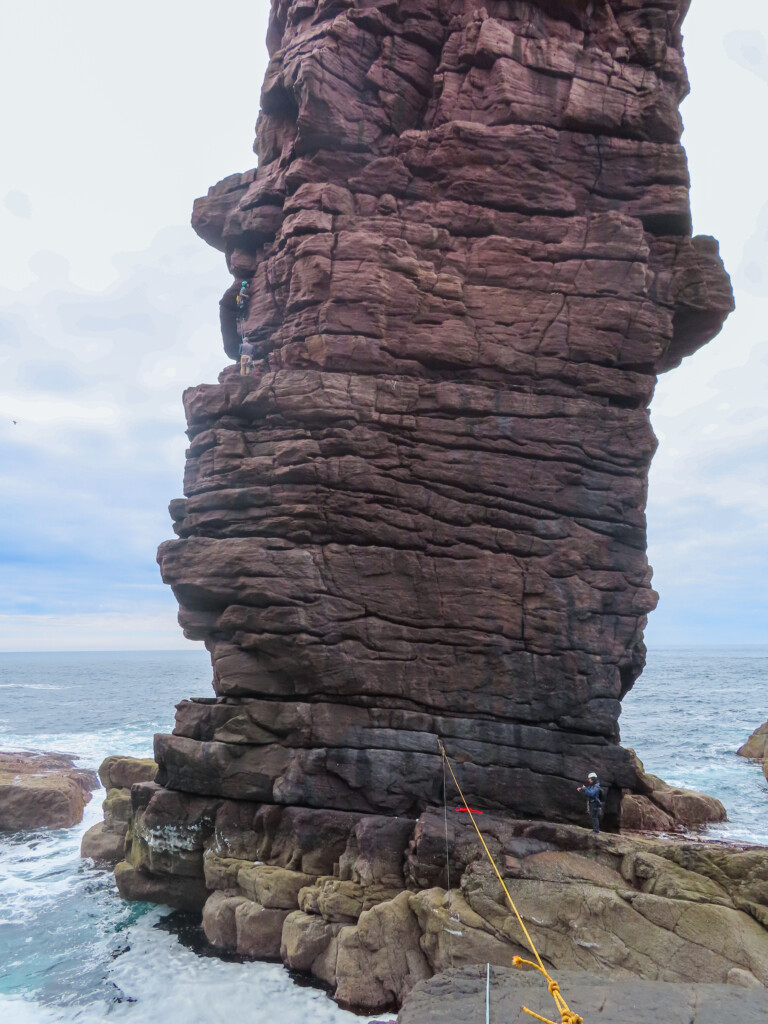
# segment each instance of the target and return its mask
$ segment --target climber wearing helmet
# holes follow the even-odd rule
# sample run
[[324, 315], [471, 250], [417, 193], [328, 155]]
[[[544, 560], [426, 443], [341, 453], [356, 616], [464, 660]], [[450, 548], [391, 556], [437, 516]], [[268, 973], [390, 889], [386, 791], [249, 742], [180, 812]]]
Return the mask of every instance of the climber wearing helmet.
[[578, 792], [584, 792], [587, 797], [587, 808], [591, 820], [593, 832], [598, 835], [600, 831], [600, 822], [603, 810], [602, 792], [596, 772], [589, 772], [587, 779], [587, 785], [578, 787]]
[[243, 279], [240, 290], [235, 300], [239, 315], [244, 316], [246, 311], [247, 301], [248, 281]]
[[240, 346], [240, 376], [248, 376], [254, 373], [254, 363], [255, 347], [248, 337], [245, 337]]

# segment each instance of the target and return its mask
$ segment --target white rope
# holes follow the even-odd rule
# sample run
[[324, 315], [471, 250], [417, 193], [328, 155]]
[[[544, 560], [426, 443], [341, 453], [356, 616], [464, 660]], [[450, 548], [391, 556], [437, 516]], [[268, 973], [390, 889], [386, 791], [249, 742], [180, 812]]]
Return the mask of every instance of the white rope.
[[490, 964], [487, 963], [486, 992], [486, 1024], [490, 1024]]
[[[447, 796], [447, 784], [446, 763], [443, 758], [443, 787], [444, 809], [444, 828], [445, 844], [448, 909], [449, 921], [453, 918], [450, 912], [451, 893], [450, 876], [450, 863], [449, 850], [448, 827]], [[452, 933], [450, 928], [446, 928], [445, 931], [448, 937], [448, 949], [452, 969], [454, 966]]]

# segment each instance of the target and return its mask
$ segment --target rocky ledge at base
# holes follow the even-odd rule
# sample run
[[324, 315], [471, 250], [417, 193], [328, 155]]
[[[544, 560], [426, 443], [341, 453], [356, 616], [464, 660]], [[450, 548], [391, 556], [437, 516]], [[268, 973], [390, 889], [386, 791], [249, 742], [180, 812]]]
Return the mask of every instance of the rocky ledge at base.
[[40, 828], [69, 828], [81, 822], [85, 805], [90, 801], [92, 791], [98, 788], [98, 780], [95, 773], [75, 766], [76, 756], [38, 751], [19, 751], [15, 752], [0, 752], [0, 831], [15, 831]]
[[[557, 979], [571, 1009], [590, 1023], [599, 1020], [601, 1024], [720, 1024], [726, 1021], [737, 1021], [741, 1024], [768, 1024], [768, 1002], [763, 991], [743, 991], [729, 986], [661, 983], [635, 980], [608, 981], [603, 977], [580, 972], [562, 972]], [[486, 968], [474, 966], [448, 970], [436, 978], [418, 984], [409, 996], [397, 1019], [397, 1024], [481, 1024], [486, 1020]], [[490, 1019], [508, 1024], [530, 1024], [532, 1018], [522, 1010], [522, 1005], [550, 1019], [559, 1015], [553, 1012], [553, 1002], [539, 974], [492, 967], [490, 973]]]
[[[124, 860], [116, 866], [116, 882], [123, 897], [164, 903], [182, 909], [202, 909], [205, 934], [216, 949], [258, 959], [276, 959], [326, 986], [339, 1005], [370, 1013], [400, 1008], [413, 986], [451, 967], [480, 963], [508, 966], [513, 956], [531, 954], [467, 817], [435, 808], [414, 819], [254, 804], [171, 793], [156, 783], [137, 782], [131, 787]], [[612, 979], [731, 984], [744, 987], [768, 986], [768, 849], [715, 842], [624, 834], [595, 836], [578, 826], [519, 820], [486, 812], [479, 820], [491, 852], [547, 966], [553, 970], [582, 970]]]
[[153, 759], [140, 759], [117, 755], [111, 755], [104, 760], [98, 770], [99, 780], [108, 794], [102, 804], [104, 820], [91, 827], [84, 835], [81, 844], [81, 856], [91, 859], [100, 864], [114, 866], [125, 857], [126, 836], [132, 819], [131, 798], [131, 788], [134, 783], [152, 781], [157, 773], [157, 766]]

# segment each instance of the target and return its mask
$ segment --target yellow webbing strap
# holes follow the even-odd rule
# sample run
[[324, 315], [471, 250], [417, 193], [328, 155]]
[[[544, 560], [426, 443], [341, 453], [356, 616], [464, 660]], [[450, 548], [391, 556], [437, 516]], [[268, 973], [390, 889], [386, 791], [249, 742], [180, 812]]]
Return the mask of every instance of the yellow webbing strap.
[[[558, 984], [548, 973], [492, 856], [459, 784], [442, 742], [438, 739], [438, 743], [441, 754], [447, 765], [465, 808], [505, 894], [519, 925], [535, 958], [536, 963], [515, 956], [512, 961], [513, 965], [520, 967], [527, 965], [540, 972], [547, 981], [548, 989], [554, 1000], [561, 1019], [560, 1024], [584, 1024], [583, 1019], [571, 1010], [562, 995]], [[546, 1024], [557, 1024], [523, 1006], [524, 1012]]]

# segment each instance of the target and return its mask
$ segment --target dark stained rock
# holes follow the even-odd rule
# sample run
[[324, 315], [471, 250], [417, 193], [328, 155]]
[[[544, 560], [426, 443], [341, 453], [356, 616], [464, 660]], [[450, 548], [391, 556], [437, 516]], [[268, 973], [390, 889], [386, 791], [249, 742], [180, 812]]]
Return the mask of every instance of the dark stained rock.
[[85, 805], [90, 801], [92, 791], [98, 788], [98, 779], [93, 771], [75, 767], [76, 758], [68, 755], [35, 751], [0, 752], [0, 830], [11, 831], [41, 828], [69, 828], [81, 822]]

